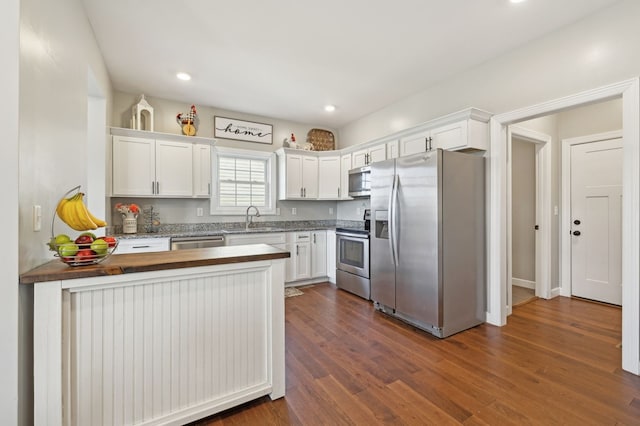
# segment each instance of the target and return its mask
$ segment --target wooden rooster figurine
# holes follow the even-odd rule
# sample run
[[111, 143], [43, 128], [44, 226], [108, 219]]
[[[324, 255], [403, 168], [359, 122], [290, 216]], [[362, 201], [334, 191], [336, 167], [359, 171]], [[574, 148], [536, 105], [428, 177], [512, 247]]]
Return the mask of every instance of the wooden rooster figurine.
[[183, 133], [188, 136], [195, 136], [197, 131], [198, 121], [197, 111], [196, 110], [195, 105], [191, 105], [190, 112], [185, 114], [179, 112], [176, 117], [177, 122], [181, 125]]

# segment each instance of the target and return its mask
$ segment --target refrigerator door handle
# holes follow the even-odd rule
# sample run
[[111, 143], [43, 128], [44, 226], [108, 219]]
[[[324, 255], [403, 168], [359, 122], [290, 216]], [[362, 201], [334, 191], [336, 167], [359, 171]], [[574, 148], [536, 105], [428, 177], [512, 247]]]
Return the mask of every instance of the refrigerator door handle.
[[397, 196], [399, 180], [397, 174], [394, 174], [392, 190], [391, 191], [389, 213], [389, 239], [392, 257], [393, 262], [394, 266], [398, 266], [397, 237], [397, 222], [396, 218], [397, 212]]

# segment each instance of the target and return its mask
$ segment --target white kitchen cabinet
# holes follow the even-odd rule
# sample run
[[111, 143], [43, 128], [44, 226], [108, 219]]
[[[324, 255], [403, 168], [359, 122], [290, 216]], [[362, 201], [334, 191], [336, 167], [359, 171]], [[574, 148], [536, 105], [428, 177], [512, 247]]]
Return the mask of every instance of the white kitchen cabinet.
[[410, 135], [400, 138], [399, 143], [399, 154], [401, 157], [410, 155], [422, 152], [426, 152], [429, 148], [429, 138], [431, 135], [431, 130], [427, 130], [414, 134]]
[[327, 231], [323, 230], [312, 231], [310, 240], [311, 246], [310, 250], [311, 264], [311, 277], [314, 278], [327, 276]]
[[124, 238], [118, 239], [118, 245], [112, 254], [119, 254], [142, 253], [153, 252], [170, 251], [170, 237], [160, 237], [158, 238]]
[[341, 192], [341, 176], [340, 172], [341, 162], [341, 157], [337, 155], [336, 156], [320, 157], [318, 159], [318, 199], [339, 199]]
[[177, 197], [191, 197], [193, 194], [193, 145], [188, 143], [160, 140], [156, 140], [156, 163], [155, 167], [156, 171], [156, 196]]
[[471, 119], [467, 119], [432, 129], [431, 134], [433, 149], [440, 148], [447, 150], [487, 150], [488, 146], [488, 125], [486, 123]]
[[352, 154], [345, 154], [340, 157], [340, 200], [349, 200], [353, 198], [349, 196], [349, 171], [352, 167]]
[[295, 234], [295, 252], [292, 253], [295, 266], [295, 280], [311, 279], [311, 234], [308, 232], [299, 232]]
[[211, 150], [212, 139], [117, 128], [111, 128], [112, 140], [112, 179], [111, 196], [130, 196], [172, 198], [195, 197], [209, 197], [211, 176]]
[[310, 154], [293, 153], [282, 150], [278, 150], [279, 168], [279, 199], [318, 199], [318, 157]]
[[399, 140], [393, 140], [395, 141], [387, 142], [386, 145], [386, 157], [387, 159], [391, 159], [398, 158], [399, 156]]
[[353, 168], [362, 167], [370, 164], [374, 162], [382, 161], [386, 160], [386, 144], [380, 144], [363, 149], [352, 153], [352, 162]]
[[189, 197], [193, 195], [193, 145], [188, 143], [167, 141], [151, 140], [142, 138], [121, 136], [113, 136], [113, 162], [112, 173], [113, 181], [112, 190], [113, 196], [145, 196], [168, 197]]
[[193, 148], [193, 195], [197, 197], [209, 197], [211, 193], [211, 146], [207, 144], [196, 144]]
[[294, 253], [295, 247], [295, 241], [291, 238], [291, 244], [287, 233], [281, 232], [273, 232], [271, 233], [258, 233], [236, 234], [227, 234], [225, 237], [225, 245], [232, 246], [255, 244], [268, 244], [281, 249], [289, 251], [291, 253], [291, 257], [285, 260], [285, 282], [291, 282], [296, 280], [295, 275]]

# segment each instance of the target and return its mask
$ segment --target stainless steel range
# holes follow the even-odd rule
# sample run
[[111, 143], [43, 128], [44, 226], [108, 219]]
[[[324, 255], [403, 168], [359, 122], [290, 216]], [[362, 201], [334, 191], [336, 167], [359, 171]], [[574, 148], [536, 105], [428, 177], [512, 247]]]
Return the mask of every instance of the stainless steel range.
[[366, 209], [364, 217], [365, 221], [364, 229], [340, 228], [336, 228], [336, 284], [338, 288], [348, 291], [368, 300], [370, 299], [370, 281], [369, 246], [370, 210]]

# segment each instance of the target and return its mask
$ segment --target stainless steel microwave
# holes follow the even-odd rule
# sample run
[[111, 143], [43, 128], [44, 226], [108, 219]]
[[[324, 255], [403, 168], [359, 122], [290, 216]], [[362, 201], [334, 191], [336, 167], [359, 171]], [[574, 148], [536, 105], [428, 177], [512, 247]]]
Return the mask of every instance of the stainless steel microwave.
[[369, 197], [371, 190], [371, 171], [370, 166], [365, 166], [356, 168], [349, 171], [349, 196], [354, 198], [359, 197]]

